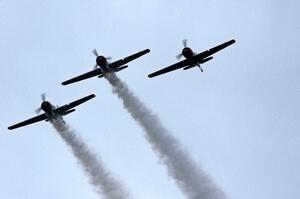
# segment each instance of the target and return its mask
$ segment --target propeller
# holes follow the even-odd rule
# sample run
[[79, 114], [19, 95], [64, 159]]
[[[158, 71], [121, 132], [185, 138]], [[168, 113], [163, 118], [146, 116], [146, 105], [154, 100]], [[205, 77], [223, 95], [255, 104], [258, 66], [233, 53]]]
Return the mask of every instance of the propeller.
[[36, 114], [39, 114], [41, 111], [42, 110], [40, 106], [39, 109], [38, 107], [35, 111]]
[[[44, 102], [46, 99], [46, 93], [42, 93], [41, 96], [42, 101]], [[39, 114], [41, 112], [42, 108], [40, 107], [35, 110], [36, 114]]]
[[44, 102], [46, 99], [46, 93], [42, 93], [41, 96], [42, 101]]
[[[95, 56], [98, 57], [99, 55], [99, 54], [95, 48], [93, 51], [92, 51]], [[108, 60], [111, 60], [111, 57], [104, 57]]]
[[182, 58], [183, 54], [181, 53], [177, 55], [176, 58], [178, 60]]
[[184, 47], [186, 48], [187, 46], [187, 39], [184, 39], [182, 42]]
[[92, 51], [95, 56], [98, 57], [99, 55], [96, 49], [95, 49]]
[[[184, 39], [182, 42], [182, 43], [185, 49], [187, 46], [187, 39]], [[176, 56], [176, 57], [178, 60], [182, 58], [183, 54], [181, 53]]]
[[[93, 51], [92, 51], [95, 56], [98, 57], [99, 57], [99, 54], [95, 48]], [[112, 59], [111, 58], [109, 55], [109, 57], [105, 57], [105, 58], [107, 61]], [[98, 67], [97, 62], [94, 66], [94, 70], [95, 69]]]
[[[94, 50], [92, 51], [95, 56], [98, 57], [99, 55], [96, 49], [92, 49]], [[93, 68], [96, 69], [98, 67], [97, 63], [96, 63]]]

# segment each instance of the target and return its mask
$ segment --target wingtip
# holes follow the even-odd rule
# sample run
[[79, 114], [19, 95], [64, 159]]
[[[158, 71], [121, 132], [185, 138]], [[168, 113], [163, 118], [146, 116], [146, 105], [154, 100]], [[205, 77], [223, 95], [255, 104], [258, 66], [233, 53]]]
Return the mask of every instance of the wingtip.
[[95, 94], [91, 94], [87, 96], [84, 98], [91, 99], [96, 97], [96, 95]]

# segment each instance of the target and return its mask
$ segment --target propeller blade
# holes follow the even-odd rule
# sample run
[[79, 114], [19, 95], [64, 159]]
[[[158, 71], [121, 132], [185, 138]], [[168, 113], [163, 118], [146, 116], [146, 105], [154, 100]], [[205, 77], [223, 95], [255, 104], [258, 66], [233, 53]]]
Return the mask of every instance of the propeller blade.
[[41, 111], [42, 110], [40, 106], [39, 108], [38, 108], [35, 110], [36, 114], [39, 114]]
[[42, 93], [41, 96], [42, 101], [45, 101], [46, 99], [46, 93]]
[[184, 39], [182, 42], [184, 47], [187, 47], [187, 39]]
[[180, 55], [179, 53], [176, 57], [178, 60], [183, 56], [181, 52]]
[[111, 60], [113, 58], [110, 57], [106, 57], [106, 60]]
[[99, 55], [96, 49], [95, 49], [92, 51], [95, 56], [98, 57]]

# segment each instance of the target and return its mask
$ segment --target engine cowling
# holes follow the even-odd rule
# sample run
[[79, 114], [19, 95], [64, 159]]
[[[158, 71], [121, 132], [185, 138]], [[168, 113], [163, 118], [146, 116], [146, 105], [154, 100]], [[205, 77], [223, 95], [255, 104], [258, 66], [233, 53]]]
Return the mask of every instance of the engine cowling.
[[98, 56], [96, 60], [97, 65], [101, 67], [105, 67], [107, 64], [107, 59], [103, 56]]

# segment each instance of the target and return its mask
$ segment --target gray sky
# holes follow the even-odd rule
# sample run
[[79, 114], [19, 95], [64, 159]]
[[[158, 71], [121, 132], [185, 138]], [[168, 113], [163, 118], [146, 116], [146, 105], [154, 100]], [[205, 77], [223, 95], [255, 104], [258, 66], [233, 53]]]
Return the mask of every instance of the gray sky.
[[[184, 198], [172, 180], [167, 177], [165, 167], [160, 164], [142, 135], [142, 129], [134, 123], [117, 98], [111, 92], [110, 85], [103, 79], [94, 78], [63, 88], [59, 82], [92, 69], [96, 59], [90, 50], [97, 48], [99, 52], [117, 59], [146, 48], [151, 48], [151, 53], [131, 63], [129, 68], [118, 74], [147, 105], [160, 116], [163, 122], [190, 152], [195, 161], [205, 169], [231, 199], [299, 198], [300, 170], [300, 138], [299, 134], [300, 94], [299, 42], [300, 28], [299, 1], [233, 1], [167, 1], [91, 1], [39, 1], [35, 0], [21, 1], [0, 1], [0, 89], [2, 96], [0, 103], [1, 113], [0, 166], [0, 198], [20, 199], [49, 198], [99, 198], [67, 147], [49, 124], [43, 122], [11, 132], [6, 130], [9, 125], [35, 115], [34, 111], [40, 104], [40, 93], [46, 92], [48, 100], [59, 106], [94, 92], [97, 97], [79, 108], [65, 119], [104, 161], [109, 169], [128, 187], [136, 198], [151, 199]], [[148, 80], [147, 74], [176, 61], [175, 57], [182, 48], [181, 40], [186, 38], [197, 53], [233, 38], [237, 40], [236, 44], [215, 55], [213, 60], [203, 65], [204, 73], [199, 70], [178, 71]]]

